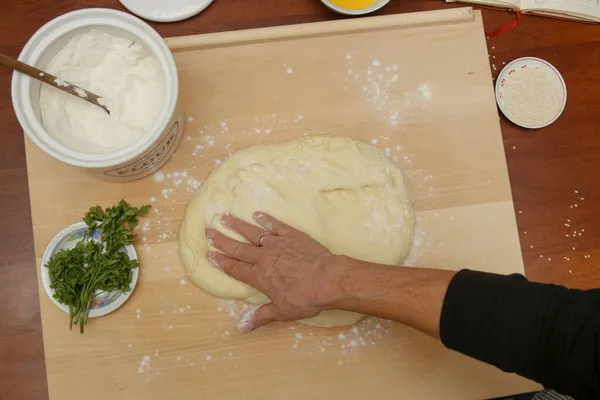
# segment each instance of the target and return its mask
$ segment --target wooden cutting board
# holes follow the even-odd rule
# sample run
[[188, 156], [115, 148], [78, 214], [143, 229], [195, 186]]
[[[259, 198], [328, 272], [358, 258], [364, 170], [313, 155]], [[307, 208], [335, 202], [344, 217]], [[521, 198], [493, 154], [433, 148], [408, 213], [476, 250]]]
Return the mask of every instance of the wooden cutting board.
[[109, 183], [93, 179], [82, 170], [57, 162], [27, 140], [26, 150], [37, 263], [50, 239], [62, 228], [79, 220], [91, 205], [111, 206], [123, 198], [136, 205], [151, 202], [154, 210], [139, 231], [140, 280], [130, 300], [117, 312], [90, 322], [84, 336], [68, 330], [68, 317], [50, 302], [40, 285], [40, 299], [50, 399], [337, 399], [470, 399], [492, 397], [537, 389], [537, 385], [445, 349], [439, 343], [403, 325], [369, 318], [353, 328], [320, 329], [294, 324], [275, 324], [245, 337], [237, 334], [236, 321], [244, 310], [241, 305], [211, 297], [187, 282], [177, 254], [176, 234], [188, 199], [215, 166], [230, 153], [253, 144], [286, 141], [305, 134], [344, 135], [379, 146], [403, 167], [411, 188], [419, 225], [410, 265], [445, 268], [471, 268], [502, 273], [524, 272], [480, 13], [465, 8], [452, 10], [279, 27], [167, 39], [175, 55], [181, 79], [181, 94], [188, 118], [182, 143], [169, 163], [155, 176], [129, 183]]

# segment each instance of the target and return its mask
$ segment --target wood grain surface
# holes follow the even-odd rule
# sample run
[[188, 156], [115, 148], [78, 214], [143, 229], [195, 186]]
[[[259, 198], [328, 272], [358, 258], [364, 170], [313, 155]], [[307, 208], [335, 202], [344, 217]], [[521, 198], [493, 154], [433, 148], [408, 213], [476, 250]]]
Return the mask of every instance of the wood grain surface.
[[[417, 219], [415, 244], [409, 265], [451, 269], [468, 268], [505, 274], [524, 272], [516, 222], [480, 11], [468, 7], [452, 9], [170, 38], [180, 80], [180, 99], [187, 114], [182, 143], [158, 175], [120, 184], [92, 179], [84, 170], [57, 161], [26, 140], [26, 151], [35, 251], [38, 262], [55, 233], [80, 218], [93, 203], [107, 207], [124, 198], [136, 205], [150, 201], [154, 209], [142, 224], [136, 246], [141, 265], [138, 287], [124, 306], [110, 316], [90, 321], [84, 336], [66, 330], [67, 317], [42, 292], [40, 301], [49, 395], [51, 400], [102, 399], [116, 397], [154, 399], [230, 399], [244, 393], [244, 399], [339, 399], [364, 397], [461, 400], [514, 394], [537, 389], [539, 385], [444, 348], [440, 343], [403, 325], [368, 318], [354, 327], [314, 328], [292, 323], [274, 324], [252, 335], [239, 335], [235, 325], [244, 312], [222, 313], [224, 303], [188, 284], [177, 251], [177, 231], [193, 191], [228, 155], [253, 145], [287, 142], [305, 134], [349, 137], [380, 148], [403, 169]], [[338, 204], [348, 193], [326, 192], [313, 199], [315, 204]], [[234, 179], [254, 179], [254, 169], [245, 161], [235, 167]], [[354, 233], [335, 232], [341, 241], [352, 241], [360, 227]], [[266, 196], [264, 206], [269, 210], [277, 196]], [[296, 227], [310, 232], [312, 224], [298, 221]], [[298, 168], [312, 170], [310, 160], [301, 160]], [[145, 356], [151, 366], [137, 370]], [[335, 144], [316, 146], [317, 154]], [[224, 369], [230, 382], [225, 386], [221, 381]], [[351, 227], [355, 218], [350, 214], [345, 222]], [[372, 260], [373, 254], [351, 255]]]
[[[550, 127], [537, 131], [522, 130], [500, 118], [526, 271], [530, 279], [581, 288], [600, 287], [600, 273], [596, 265], [600, 252], [599, 238], [600, 212], [594, 206], [600, 199], [597, 170], [600, 165], [598, 125], [600, 118], [600, 79], [596, 71], [600, 63], [600, 37], [597, 26], [533, 17], [523, 17], [521, 27], [488, 41], [493, 76], [497, 75], [503, 63], [522, 56], [542, 57], [553, 63], [563, 73], [569, 93], [567, 107], [561, 119]], [[0, 316], [0, 399], [46, 399], [47, 395], [36, 281], [36, 275], [22, 133], [13, 112], [10, 100], [10, 72], [2, 68], [0, 75]], [[187, 21], [166, 25], [152, 24], [163, 37], [297, 23], [340, 18], [315, 0], [300, 0], [285, 3], [277, 0], [217, 0], [205, 12]], [[62, 13], [86, 7], [108, 7], [124, 10], [116, 0], [6, 0], [3, 5], [0, 27], [0, 52], [15, 56], [39, 26]], [[442, 0], [410, 1], [393, 0], [379, 14], [437, 9], [449, 7]], [[484, 23], [489, 31], [512, 19], [509, 13], [484, 10]]]

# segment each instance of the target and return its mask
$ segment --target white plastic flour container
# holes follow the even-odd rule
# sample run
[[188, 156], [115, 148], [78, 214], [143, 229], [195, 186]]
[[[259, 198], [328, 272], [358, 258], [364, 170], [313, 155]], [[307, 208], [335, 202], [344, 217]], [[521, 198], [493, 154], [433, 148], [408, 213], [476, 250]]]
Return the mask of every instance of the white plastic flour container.
[[15, 71], [12, 80], [12, 102], [18, 119], [28, 137], [46, 153], [63, 162], [86, 169], [103, 179], [117, 181], [127, 181], [142, 178], [158, 170], [171, 156], [178, 145], [182, 135], [184, 122], [183, 110], [179, 101], [178, 76], [174, 59], [169, 49], [159, 34], [143, 21], [126, 13], [109, 9], [96, 9], [80, 10], [65, 14], [51, 21], [39, 29], [26, 44], [18, 59], [26, 63], [44, 69], [57, 52], [76, 34], [84, 30], [95, 29], [132, 40], [142, 45], [158, 62], [162, 68], [165, 81], [165, 97], [163, 106], [152, 127], [145, 135], [127, 147], [108, 153], [83, 153], [68, 148], [57, 141], [45, 131], [42, 120], [39, 101], [41, 83]]

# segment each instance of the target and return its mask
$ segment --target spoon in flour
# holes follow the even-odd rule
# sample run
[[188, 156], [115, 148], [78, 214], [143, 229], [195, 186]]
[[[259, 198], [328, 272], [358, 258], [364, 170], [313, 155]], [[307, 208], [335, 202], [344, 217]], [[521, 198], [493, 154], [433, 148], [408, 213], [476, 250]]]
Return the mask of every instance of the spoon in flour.
[[71, 84], [61, 79], [15, 59], [4, 54], [0, 53], [0, 64], [36, 79], [88, 102], [102, 108], [110, 116], [110, 111], [106, 105], [102, 103], [106, 101], [101, 97], [77, 86]]

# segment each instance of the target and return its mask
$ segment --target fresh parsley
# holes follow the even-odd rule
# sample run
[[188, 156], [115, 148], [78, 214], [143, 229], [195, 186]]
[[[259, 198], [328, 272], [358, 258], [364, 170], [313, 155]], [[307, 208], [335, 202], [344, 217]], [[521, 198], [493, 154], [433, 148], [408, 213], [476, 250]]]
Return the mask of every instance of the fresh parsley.
[[[127, 253], [123, 251], [124, 247], [134, 242], [137, 236], [133, 232], [139, 223], [138, 218], [147, 214], [150, 206], [131, 207], [122, 199], [118, 205], [105, 210], [99, 206], [92, 207], [83, 219], [88, 227], [87, 235], [70, 250], [61, 250], [54, 254], [45, 266], [49, 272], [51, 287], [54, 291], [54, 298], [69, 307], [70, 320], [69, 325], [71, 330], [74, 325], [79, 325], [80, 333], [84, 333], [84, 328], [87, 322], [91, 303], [94, 299], [97, 290], [104, 292], [129, 290], [132, 279], [132, 269], [138, 268], [138, 261], [129, 259]], [[95, 241], [91, 238], [97, 229], [101, 232], [100, 241]]]

